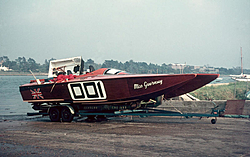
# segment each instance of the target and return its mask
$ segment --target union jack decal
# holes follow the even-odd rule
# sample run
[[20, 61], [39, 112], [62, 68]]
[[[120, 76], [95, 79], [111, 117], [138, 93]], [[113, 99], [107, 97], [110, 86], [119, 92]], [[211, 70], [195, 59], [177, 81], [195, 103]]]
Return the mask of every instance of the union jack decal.
[[36, 89], [30, 90], [31, 94], [34, 100], [35, 99], [44, 99], [44, 98], [40, 90], [40, 88], [38, 88]]

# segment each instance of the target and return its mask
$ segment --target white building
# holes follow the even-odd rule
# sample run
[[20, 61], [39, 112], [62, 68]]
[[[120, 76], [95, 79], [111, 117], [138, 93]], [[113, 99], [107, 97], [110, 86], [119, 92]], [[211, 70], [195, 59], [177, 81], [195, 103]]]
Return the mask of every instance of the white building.
[[11, 71], [12, 69], [7, 68], [9, 67], [2, 66], [2, 65], [1, 63], [0, 71]]

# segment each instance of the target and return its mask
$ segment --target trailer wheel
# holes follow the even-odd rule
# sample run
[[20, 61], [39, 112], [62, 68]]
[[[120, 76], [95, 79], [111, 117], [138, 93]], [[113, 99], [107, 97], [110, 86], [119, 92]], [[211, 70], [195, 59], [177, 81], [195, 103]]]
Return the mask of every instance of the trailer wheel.
[[61, 113], [62, 121], [65, 122], [71, 122], [73, 120], [74, 116], [74, 113], [73, 115], [68, 107], [63, 107]]
[[213, 124], [215, 124], [217, 120], [216, 119], [212, 119], [211, 122]]
[[54, 108], [50, 108], [49, 113], [50, 120], [53, 122], [59, 122], [61, 117], [60, 116], [60, 112], [58, 108], [52, 107]]

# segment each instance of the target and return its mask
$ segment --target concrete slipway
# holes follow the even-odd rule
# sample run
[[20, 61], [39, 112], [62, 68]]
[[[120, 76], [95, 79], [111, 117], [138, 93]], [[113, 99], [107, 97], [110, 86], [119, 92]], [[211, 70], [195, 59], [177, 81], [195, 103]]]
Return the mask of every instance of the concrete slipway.
[[[188, 119], [179, 117], [148, 117], [144, 118], [134, 117], [117, 117], [113, 118], [108, 121], [88, 123], [81, 119], [76, 119], [71, 123], [51, 123], [48, 117], [28, 119], [24, 117], [15, 118], [1, 117], [0, 124], [0, 156], [240, 156], [250, 156], [250, 123], [249, 119], [233, 118], [218, 118], [217, 124], [211, 124], [210, 119], [204, 118], [200, 120], [197, 118]], [[209, 113], [209, 108], [213, 107], [213, 103], [209, 102], [176, 102], [172, 101], [160, 106], [160, 108], [186, 111], [203, 112]], [[249, 115], [249, 101], [246, 101], [243, 112]], [[227, 101], [215, 101], [215, 103], [225, 104]]]

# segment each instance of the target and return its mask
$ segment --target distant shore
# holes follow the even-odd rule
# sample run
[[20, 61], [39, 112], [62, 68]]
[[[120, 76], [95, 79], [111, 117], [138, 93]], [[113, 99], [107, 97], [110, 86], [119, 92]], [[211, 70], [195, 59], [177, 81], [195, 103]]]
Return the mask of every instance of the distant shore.
[[[4, 72], [0, 71], [0, 76], [32, 76], [32, 74], [28, 72]], [[35, 76], [46, 76], [49, 74], [47, 73], [34, 73]]]
[[225, 85], [229, 85], [231, 83], [218, 83], [214, 84], [208, 84], [204, 86], [218, 86]]

